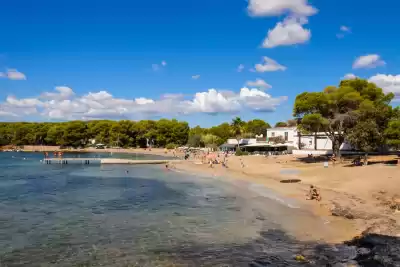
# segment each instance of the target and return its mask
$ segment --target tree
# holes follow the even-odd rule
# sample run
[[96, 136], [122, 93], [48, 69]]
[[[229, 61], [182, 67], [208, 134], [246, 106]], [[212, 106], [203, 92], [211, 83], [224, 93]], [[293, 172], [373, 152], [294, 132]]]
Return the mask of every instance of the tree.
[[88, 130], [87, 125], [85, 122], [79, 121], [74, 121], [67, 124], [66, 125], [64, 129], [63, 138], [63, 145], [68, 146], [77, 147], [84, 146], [86, 143], [88, 139], [87, 130]]
[[233, 119], [231, 123], [232, 131], [233, 135], [236, 137], [238, 144], [238, 149], [240, 145], [239, 142], [242, 135], [245, 123], [246, 122], [242, 121], [240, 117], [237, 117]]
[[387, 139], [387, 144], [397, 149], [400, 149], [400, 117], [399, 119], [395, 119], [389, 122], [388, 127], [385, 131], [385, 135]]
[[202, 136], [197, 134], [193, 135], [191, 135], [188, 139], [187, 146], [190, 147], [204, 147], [204, 144], [202, 140]]
[[221, 144], [222, 144], [227, 141], [231, 136], [232, 138], [232, 128], [230, 124], [228, 123], [222, 123], [222, 124], [210, 128], [207, 132], [214, 135], [218, 136], [220, 139]]
[[297, 120], [293, 119], [289, 119], [288, 121], [287, 119], [287, 126], [290, 127], [296, 127], [297, 125]]
[[251, 133], [254, 135], [262, 135], [260, 134], [266, 135], [267, 129], [272, 127], [266, 122], [260, 119], [253, 119], [255, 120], [251, 120], [246, 123], [245, 128], [246, 133]]
[[201, 139], [205, 146], [215, 148], [218, 146], [219, 141], [219, 137], [216, 136], [211, 134], [206, 134], [201, 137]]
[[275, 127], [288, 127], [288, 124], [285, 122], [277, 122], [275, 125]]
[[[340, 147], [346, 139], [351, 139], [355, 145], [361, 145], [371, 141], [370, 136], [378, 134], [383, 137], [383, 132], [393, 112], [390, 103], [394, 96], [393, 94], [384, 94], [382, 90], [374, 84], [362, 79], [342, 81], [338, 87], [330, 86], [321, 92], [305, 92], [298, 95], [295, 101], [293, 113], [300, 121], [300, 128], [307, 129], [312, 132], [321, 131], [325, 132], [332, 142], [334, 153], [340, 156]], [[350, 135], [353, 130], [360, 131], [367, 126], [361, 125], [356, 128], [357, 122], [368, 119], [376, 122], [368, 130], [370, 134], [357, 137], [358, 139], [365, 138], [369, 140], [355, 140], [355, 135]], [[376, 142], [383, 143], [380, 137]]]

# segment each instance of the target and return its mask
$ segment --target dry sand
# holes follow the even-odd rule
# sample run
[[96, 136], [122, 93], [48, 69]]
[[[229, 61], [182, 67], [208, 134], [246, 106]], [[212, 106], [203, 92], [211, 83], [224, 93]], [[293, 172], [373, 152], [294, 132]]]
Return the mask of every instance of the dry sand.
[[[191, 159], [175, 164], [175, 168], [189, 172], [222, 176], [228, 179], [236, 179], [264, 185], [282, 195], [296, 199], [304, 207], [311, 210], [318, 215], [327, 217], [331, 223], [337, 230], [337, 239], [330, 241], [348, 240], [364, 232], [370, 232], [400, 237], [400, 213], [393, 210], [393, 205], [400, 205], [400, 165], [392, 166], [377, 164], [359, 167], [346, 167], [346, 163], [339, 163], [334, 166], [330, 164], [327, 169], [323, 166], [323, 162], [315, 163], [306, 163], [291, 155], [267, 157], [260, 156], [246, 156], [240, 157], [232, 156], [228, 158], [228, 169], [216, 164], [212, 169], [206, 164], [201, 164], [200, 159]], [[104, 150], [86, 149], [79, 151], [86, 152], [111, 152], [152, 154], [172, 156], [172, 151], [166, 153], [164, 149], [152, 149], [151, 151], [142, 149], [108, 149]], [[306, 200], [306, 195], [311, 184], [315, 186], [320, 190], [322, 197], [322, 202]], [[54, 147], [50, 148], [30, 147], [25, 146], [25, 151], [53, 151]], [[300, 179], [299, 183], [281, 183], [286, 179]], [[241, 166], [241, 159], [245, 166]], [[182, 152], [177, 154], [182, 157]], [[333, 212], [338, 216], [332, 216]]]

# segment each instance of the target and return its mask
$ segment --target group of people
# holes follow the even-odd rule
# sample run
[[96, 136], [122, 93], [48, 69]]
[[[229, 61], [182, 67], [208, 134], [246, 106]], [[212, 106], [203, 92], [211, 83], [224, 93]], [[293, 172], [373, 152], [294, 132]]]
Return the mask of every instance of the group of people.
[[[53, 153], [53, 157], [56, 158], [62, 158], [63, 156], [63, 152], [59, 151], [60, 152], [54, 151]], [[44, 158], [47, 159], [49, 158], [49, 154], [48, 152], [44, 152]]]

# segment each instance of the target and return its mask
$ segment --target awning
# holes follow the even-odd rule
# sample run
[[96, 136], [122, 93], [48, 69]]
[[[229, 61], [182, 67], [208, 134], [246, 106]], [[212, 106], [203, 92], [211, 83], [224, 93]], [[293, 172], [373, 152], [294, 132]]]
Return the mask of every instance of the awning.
[[237, 144], [223, 144], [219, 147], [222, 148], [233, 148], [237, 147]]

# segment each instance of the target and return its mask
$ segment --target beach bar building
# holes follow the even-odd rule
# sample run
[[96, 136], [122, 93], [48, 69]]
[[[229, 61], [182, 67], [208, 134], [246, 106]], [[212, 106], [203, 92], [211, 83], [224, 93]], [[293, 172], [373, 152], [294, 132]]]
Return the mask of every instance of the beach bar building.
[[[300, 153], [301, 154], [307, 153], [320, 154], [332, 153], [332, 142], [330, 138], [323, 132], [314, 133], [310, 134], [303, 134], [295, 127], [276, 127], [268, 129], [266, 135], [268, 140], [278, 136], [282, 137], [285, 142], [289, 147], [291, 146], [296, 154]], [[353, 149], [350, 144], [345, 141], [341, 146], [340, 150], [344, 151]], [[297, 151], [305, 151], [303, 152], [299, 152]]]

